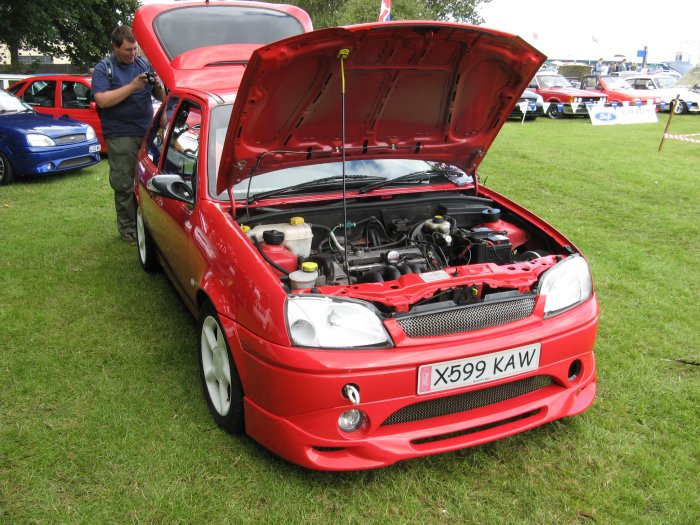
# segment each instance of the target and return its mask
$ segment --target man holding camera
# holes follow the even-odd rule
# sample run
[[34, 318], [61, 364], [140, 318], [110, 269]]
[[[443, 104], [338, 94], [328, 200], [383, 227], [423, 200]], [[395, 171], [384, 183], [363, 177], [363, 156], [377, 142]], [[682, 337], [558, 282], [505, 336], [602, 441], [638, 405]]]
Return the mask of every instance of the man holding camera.
[[106, 143], [110, 169], [109, 180], [114, 191], [118, 230], [123, 240], [132, 243], [136, 241], [135, 230], [135, 213], [133, 194], [136, 161], [138, 152], [153, 116], [152, 96], [162, 101], [166, 95], [162, 84], [146, 59], [137, 55], [138, 47], [130, 26], [120, 25], [113, 31], [111, 37], [113, 53], [95, 65], [92, 80], [92, 93], [98, 109]]

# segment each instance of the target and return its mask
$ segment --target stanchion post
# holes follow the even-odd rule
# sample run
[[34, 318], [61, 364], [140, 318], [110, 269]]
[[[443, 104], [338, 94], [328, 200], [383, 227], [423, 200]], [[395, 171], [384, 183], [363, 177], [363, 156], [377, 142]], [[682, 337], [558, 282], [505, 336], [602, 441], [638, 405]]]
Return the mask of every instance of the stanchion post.
[[658, 149], [659, 153], [661, 151], [666, 135], [671, 123], [672, 118], [674, 114], [675, 109], [680, 97], [679, 93], [671, 105], [669, 117]]

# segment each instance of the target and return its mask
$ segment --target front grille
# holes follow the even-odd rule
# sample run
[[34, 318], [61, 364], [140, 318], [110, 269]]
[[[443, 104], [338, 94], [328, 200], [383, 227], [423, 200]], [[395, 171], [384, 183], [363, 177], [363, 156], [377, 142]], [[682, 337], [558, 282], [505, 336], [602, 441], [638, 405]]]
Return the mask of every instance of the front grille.
[[534, 308], [535, 300], [534, 295], [514, 300], [484, 303], [437, 312], [413, 315], [397, 318], [397, 322], [408, 336], [414, 338], [435, 336], [466, 332], [501, 325], [523, 319], [531, 315]]
[[466, 411], [486, 406], [507, 400], [536, 391], [554, 383], [549, 375], [539, 375], [525, 378], [515, 381], [474, 391], [415, 403], [402, 408], [392, 414], [383, 422], [382, 426], [412, 422]]
[[58, 145], [72, 144], [86, 141], [86, 134], [70, 134], [72, 135], [67, 135], [55, 138], [54, 137], [54, 142]]
[[84, 156], [66, 160], [59, 164], [58, 169], [65, 169], [73, 167], [80, 166], [93, 161], [94, 159], [93, 157], [88, 155], [89, 156]]

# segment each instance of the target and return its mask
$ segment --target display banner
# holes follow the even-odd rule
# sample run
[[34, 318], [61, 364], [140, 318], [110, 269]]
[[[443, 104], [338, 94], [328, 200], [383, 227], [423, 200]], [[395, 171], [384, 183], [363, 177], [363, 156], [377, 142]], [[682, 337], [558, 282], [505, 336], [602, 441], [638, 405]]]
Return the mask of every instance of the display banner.
[[626, 104], [618, 106], [606, 106], [598, 104], [587, 104], [587, 108], [589, 116], [593, 125], [641, 124], [644, 123], [655, 123], [658, 121], [656, 107], [652, 104], [648, 104], [630, 105]]

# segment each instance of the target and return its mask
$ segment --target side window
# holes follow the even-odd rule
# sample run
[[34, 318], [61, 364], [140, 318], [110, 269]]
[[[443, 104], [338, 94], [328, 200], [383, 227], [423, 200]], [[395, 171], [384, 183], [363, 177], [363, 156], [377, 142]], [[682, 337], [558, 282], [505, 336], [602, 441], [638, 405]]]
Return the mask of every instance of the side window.
[[197, 105], [190, 101], [184, 101], [178, 109], [174, 118], [170, 137], [167, 145], [163, 171], [170, 174], [177, 174], [187, 178], [193, 177], [196, 173], [202, 117], [201, 110]]
[[537, 89], [538, 87], [538, 85], [536, 79], [532, 79], [529, 84], [528, 87], [530, 89]]
[[90, 94], [90, 89], [84, 84], [80, 82], [68, 81], [64, 81], [61, 85], [61, 105], [63, 108], [84, 109], [89, 108]]
[[9, 92], [14, 95], [17, 95], [18, 92], [25, 84], [22, 82], [15, 84], [7, 90]]
[[587, 89], [591, 89], [595, 88], [595, 82], [596, 82], [595, 78], [589, 77], [585, 77], [584, 80], [583, 87]]
[[172, 97], [162, 104], [157, 114], [152, 123], [146, 139], [146, 148], [147, 154], [154, 164], [158, 165], [162, 156], [166, 137], [175, 109], [180, 101], [177, 97]]
[[49, 107], [55, 107], [55, 94], [56, 82], [39, 80], [32, 83], [22, 96], [23, 100], [32, 106]]

